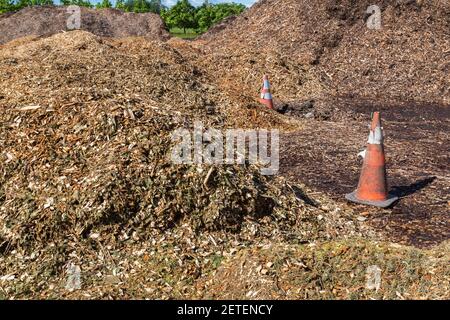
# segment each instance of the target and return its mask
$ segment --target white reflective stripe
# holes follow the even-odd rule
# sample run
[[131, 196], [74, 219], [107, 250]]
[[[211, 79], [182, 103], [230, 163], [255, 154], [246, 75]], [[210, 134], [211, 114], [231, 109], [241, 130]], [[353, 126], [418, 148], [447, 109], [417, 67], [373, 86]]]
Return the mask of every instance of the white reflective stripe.
[[270, 100], [272, 99], [272, 97], [271, 93], [266, 93], [264, 94], [263, 95], [263, 99]]
[[269, 81], [268, 80], [264, 80], [264, 87], [265, 89], [269, 89], [270, 87]]
[[381, 144], [383, 139], [382, 129], [380, 127], [376, 127], [372, 132], [371, 130], [368, 139], [368, 143], [371, 144]]

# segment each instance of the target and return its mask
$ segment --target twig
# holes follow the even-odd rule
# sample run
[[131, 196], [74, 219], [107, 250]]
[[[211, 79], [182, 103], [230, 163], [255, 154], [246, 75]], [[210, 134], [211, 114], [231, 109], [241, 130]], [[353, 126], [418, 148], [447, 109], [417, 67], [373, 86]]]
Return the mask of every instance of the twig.
[[207, 185], [214, 170], [214, 167], [211, 167], [208, 172], [205, 178], [203, 183], [206, 188], [207, 189], [208, 189], [208, 185]]

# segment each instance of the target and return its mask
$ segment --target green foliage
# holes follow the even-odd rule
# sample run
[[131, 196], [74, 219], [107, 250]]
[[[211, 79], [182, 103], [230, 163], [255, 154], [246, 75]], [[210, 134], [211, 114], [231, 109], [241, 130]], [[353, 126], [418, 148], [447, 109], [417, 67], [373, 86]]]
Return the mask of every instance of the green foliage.
[[165, 10], [160, 14], [169, 28], [177, 27], [183, 29], [185, 34], [187, 28], [197, 28], [198, 25], [195, 17], [196, 15], [196, 10], [194, 6], [192, 6], [188, 0], [179, 0], [174, 6], [167, 10]]
[[81, 7], [85, 7], [92, 8], [94, 7], [90, 2], [89, 0], [72, 0], [71, 3], [71, 5], [77, 5]]
[[211, 27], [214, 23], [216, 17], [216, 13], [215, 6], [210, 5], [206, 3], [199, 8], [198, 9], [196, 13], [196, 18], [198, 22], [198, 29], [201, 31], [205, 31]]
[[16, 1], [12, 0], [0, 0], [0, 13], [3, 13], [12, 11], [19, 10], [28, 6], [43, 5], [53, 5], [53, 1], [51, 0], [20, 0]]
[[5, 13], [14, 10], [14, 3], [10, 0], [0, 0], [0, 14], [3, 13]]
[[243, 12], [247, 8], [241, 4], [231, 3], [211, 4], [206, 0], [203, 5], [197, 8], [193, 8], [187, 0], [179, 0], [175, 6], [164, 12], [161, 15], [168, 27], [172, 28], [176, 27], [184, 29], [189, 28], [196, 28], [199, 33], [204, 32], [212, 26], [225, 18], [233, 15], [237, 15]]
[[116, 2], [116, 8], [128, 12], [135, 12], [139, 13], [152, 12], [158, 14], [160, 14], [161, 11], [164, 7], [161, 2], [161, 0], [128, 0], [124, 2], [123, 0], [120, 0]]
[[215, 10], [216, 10], [215, 23], [219, 22], [220, 21], [229, 16], [236, 15], [237, 15], [243, 12], [246, 8], [243, 4], [229, 3], [222, 3], [214, 6]]
[[126, 11], [125, 3], [124, 0], [117, 0], [115, 6], [116, 9], [119, 9], [123, 11]]
[[75, 5], [82, 7], [84, 7], [93, 8], [94, 6], [95, 5], [91, 4], [89, 0], [61, 0], [61, 4], [66, 5], [64, 6]]
[[112, 8], [112, 5], [110, 1], [108, 0], [102, 0], [102, 2], [96, 4], [96, 8], [99, 9], [108, 8]]

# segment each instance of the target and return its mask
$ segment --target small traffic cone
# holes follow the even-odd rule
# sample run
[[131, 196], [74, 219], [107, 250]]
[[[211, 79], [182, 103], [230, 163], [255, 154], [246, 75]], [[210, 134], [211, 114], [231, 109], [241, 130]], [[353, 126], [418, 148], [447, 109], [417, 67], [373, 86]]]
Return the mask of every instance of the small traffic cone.
[[264, 75], [263, 80], [263, 87], [261, 91], [261, 95], [260, 102], [261, 103], [265, 105], [269, 108], [272, 109], [274, 108], [273, 103], [272, 96], [270, 90], [270, 84], [267, 75]]
[[386, 174], [385, 157], [383, 143], [383, 134], [381, 125], [380, 112], [374, 112], [367, 147], [364, 157], [364, 162], [358, 185], [357, 190], [345, 196], [348, 201], [385, 208], [391, 206], [399, 198], [391, 194], [388, 194], [388, 190]]

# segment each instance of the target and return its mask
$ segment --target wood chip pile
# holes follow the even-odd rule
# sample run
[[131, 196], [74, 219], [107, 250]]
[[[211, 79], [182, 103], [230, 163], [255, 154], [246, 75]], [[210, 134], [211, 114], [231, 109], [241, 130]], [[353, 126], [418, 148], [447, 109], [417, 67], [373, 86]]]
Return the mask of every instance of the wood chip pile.
[[[205, 126], [223, 130], [230, 128], [277, 128], [287, 135], [292, 130], [308, 135], [308, 127], [295, 116], [315, 112], [307, 121], [328, 120], [332, 100], [356, 97], [386, 101], [449, 103], [449, 3], [444, 1], [382, 1], [382, 30], [368, 30], [364, 20], [369, 1], [307, 0], [262, 0], [242, 15], [231, 19], [194, 42], [167, 38], [161, 20], [151, 15], [122, 14], [114, 10], [95, 11], [82, 8], [87, 31], [62, 32], [63, 8], [32, 8], [0, 16], [0, 228], [0, 298], [269, 298], [448, 298], [448, 272], [443, 261], [448, 258], [448, 245], [442, 245], [444, 252], [378, 245], [372, 240], [387, 240], [349, 205], [343, 205], [322, 192], [304, 186], [298, 169], [296, 173], [297, 185], [283, 177], [264, 177], [257, 165], [174, 165], [170, 158], [174, 143], [170, 137], [176, 128], [192, 129], [197, 120]], [[286, 109], [286, 115], [262, 108], [257, 101], [263, 73], [269, 73], [278, 105]], [[365, 288], [364, 276], [368, 262], [382, 265], [387, 285], [380, 292]], [[243, 272], [261, 280], [268, 279], [269, 288], [254, 285], [249, 292], [240, 280]], [[352, 278], [338, 267], [357, 268]], [[321, 122], [322, 126], [307, 123], [317, 130], [334, 124]], [[292, 142], [291, 155], [302, 151]], [[82, 278], [80, 285], [73, 285], [77, 272]], [[409, 260], [414, 269], [400, 269]], [[44, 24], [53, 16], [55, 25]], [[351, 110], [344, 117], [358, 116]], [[326, 108], [317, 114], [316, 105]]]
[[23, 43], [11, 42], [0, 50], [0, 124], [1, 161], [0, 174], [0, 246], [2, 254], [11, 259], [30, 255], [46, 257], [55, 263], [51, 268], [62, 268], [70, 259], [71, 251], [83, 255], [92, 250], [91, 236], [98, 235], [103, 246], [120, 246], [120, 238], [134, 236], [147, 239], [157, 230], [160, 234], [184, 224], [196, 232], [254, 232], [243, 227], [246, 220], [258, 221], [267, 238], [275, 232], [300, 241], [309, 241], [343, 235], [361, 234], [351, 215], [327, 211], [304, 201], [302, 190], [281, 180], [264, 177], [256, 166], [216, 166], [176, 165], [171, 162], [172, 132], [178, 128], [192, 129], [194, 121], [202, 121], [204, 126], [225, 129], [228, 125], [228, 114], [223, 110], [232, 109], [230, 100], [204, 75], [178, 52], [163, 42], [153, 42], [141, 38], [121, 40], [102, 39], [83, 30]]
[[450, 3], [443, 0], [417, 1], [383, 0], [375, 2], [381, 10], [381, 30], [367, 28], [367, 20], [370, 15], [366, 12], [373, 1], [328, 0], [318, 1], [296, 0], [262, 0], [236, 19], [230, 21], [228, 27], [198, 40], [207, 47], [208, 57], [204, 62], [215, 70], [219, 78], [236, 83], [234, 87], [253, 93], [258, 89], [261, 73], [268, 73], [272, 80], [276, 96], [285, 100], [303, 100], [331, 95], [369, 98], [391, 102], [404, 101], [450, 103], [450, 81], [448, 76], [450, 69]]
[[[109, 37], [145, 36], [151, 39], [167, 39], [169, 35], [160, 16], [152, 13], [139, 14], [133, 13], [126, 13], [116, 9], [107, 9], [97, 10], [80, 6], [80, 28], [100, 36]], [[22, 37], [29, 36], [47, 36], [65, 31], [69, 31], [68, 26], [68, 21], [72, 14], [66, 7], [42, 6], [37, 6], [33, 7], [27, 7], [17, 12], [0, 15], [0, 45], [12, 40]]]

